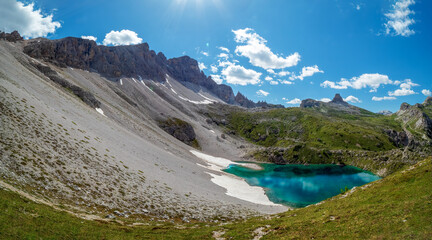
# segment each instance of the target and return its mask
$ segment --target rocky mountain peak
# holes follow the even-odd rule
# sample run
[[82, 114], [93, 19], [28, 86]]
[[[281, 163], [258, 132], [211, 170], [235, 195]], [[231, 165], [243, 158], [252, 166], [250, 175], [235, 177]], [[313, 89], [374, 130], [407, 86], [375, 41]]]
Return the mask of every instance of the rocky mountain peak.
[[0, 30], [0, 40], [2, 39], [7, 41], [12, 42], [22, 41], [23, 39], [19, 33], [17, 32], [19, 31], [14, 31], [10, 33], [1, 32]]
[[339, 104], [348, 105], [348, 103], [344, 101], [340, 94], [339, 93], [335, 94], [335, 95], [332, 101], [330, 102], [332, 103]]
[[423, 105], [427, 106], [431, 106], [432, 104], [432, 97], [430, 96], [429, 95], [423, 103]]

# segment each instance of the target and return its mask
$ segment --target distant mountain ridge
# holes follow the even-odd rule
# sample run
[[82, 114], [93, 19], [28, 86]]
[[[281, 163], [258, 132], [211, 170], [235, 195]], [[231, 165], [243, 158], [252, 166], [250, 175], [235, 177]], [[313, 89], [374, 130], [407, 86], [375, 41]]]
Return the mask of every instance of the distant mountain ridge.
[[[275, 105], [264, 102], [256, 103], [248, 99], [240, 93], [235, 96], [231, 87], [224, 84], [217, 84], [210, 76], [206, 76], [199, 68], [197, 61], [187, 56], [169, 59], [168, 60], [162, 52], [157, 53], [149, 48], [147, 43], [123, 46], [112, 46], [97, 45], [95, 41], [73, 37], [69, 37], [61, 39], [53, 40], [41, 38], [29, 40], [24, 48], [24, 52], [29, 56], [49, 62], [61, 67], [71, 67], [90, 71], [94, 71], [109, 79], [118, 79], [122, 77], [126, 77], [140, 79], [147, 79], [162, 83], [166, 82], [167, 74], [191, 89], [195, 86], [204, 87], [226, 103], [249, 108], [259, 107], [268, 108], [280, 108], [284, 106], [280, 105]], [[17, 39], [15, 32], [13, 39]]]

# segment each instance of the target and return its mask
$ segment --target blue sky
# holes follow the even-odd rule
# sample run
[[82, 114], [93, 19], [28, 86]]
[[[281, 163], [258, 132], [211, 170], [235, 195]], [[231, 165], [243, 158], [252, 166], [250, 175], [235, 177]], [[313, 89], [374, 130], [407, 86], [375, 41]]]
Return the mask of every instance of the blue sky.
[[[272, 103], [280, 103], [286, 106], [298, 106], [296, 99], [312, 98], [317, 99], [332, 98], [335, 93], [339, 93], [356, 105], [372, 111], [387, 110], [397, 111], [402, 102], [414, 103], [423, 102], [432, 89], [432, 80], [429, 73], [432, 65], [432, 17], [428, 10], [432, 9], [432, 2], [425, 0], [306, 0], [302, 1], [278, 0], [134, 0], [111, 1], [93, 0], [60, 1], [48, 0], [26, 1], [20, 6], [15, 6], [17, 0], [2, 0], [0, 8], [0, 29], [10, 31], [14, 28], [26, 33], [28, 37], [45, 36], [53, 39], [71, 36], [96, 36], [98, 44], [133, 44], [147, 41], [151, 49], [162, 52], [169, 58], [188, 55], [198, 60], [206, 73], [241, 92], [254, 101], [263, 100]], [[29, 14], [27, 22], [21, 17], [1, 17], [2, 12], [9, 11], [11, 16]]]

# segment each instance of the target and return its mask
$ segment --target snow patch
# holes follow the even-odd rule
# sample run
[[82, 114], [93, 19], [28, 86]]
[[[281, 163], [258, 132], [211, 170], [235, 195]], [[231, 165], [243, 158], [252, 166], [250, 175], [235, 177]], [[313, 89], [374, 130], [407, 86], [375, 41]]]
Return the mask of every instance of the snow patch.
[[101, 108], [95, 108], [96, 111], [106, 117], [106, 116]]
[[214, 102], [212, 101], [207, 100], [199, 101], [194, 101], [186, 98], [179, 95], [179, 98], [185, 101], [195, 104], [210, 104]]
[[140, 80], [143, 85], [150, 91], [153, 92], [153, 90], [148, 87], [144, 82], [143, 80]]
[[166, 83], [170, 86], [170, 90], [175, 94], [177, 95], [177, 93], [173, 88], [173, 87], [169, 81], [168, 77], [170, 76], [166, 75], [167, 76], [166, 81]]
[[255, 186], [250, 186], [245, 180], [234, 175], [223, 172], [222, 170], [227, 168], [229, 165], [234, 164], [242, 165], [244, 164], [234, 162], [224, 158], [216, 157], [199, 152], [194, 150], [190, 150], [190, 152], [199, 158], [205, 161], [209, 166], [205, 166], [197, 163], [198, 166], [206, 168], [220, 173], [221, 175], [214, 174], [209, 172], [205, 172], [212, 177], [211, 181], [216, 184], [226, 189], [226, 194], [233, 197], [246, 201], [254, 203], [263, 205], [276, 206], [282, 206], [271, 202], [265, 194], [265, 192], [263, 188]]
[[216, 100], [212, 99], [209, 98], [200, 93], [198, 93], [200, 96], [209, 101], [216, 102], [218, 102]]
[[123, 85], [122, 79], [120, 79], [120, 85]]
[[136, 79], [134, 78], [131, 79], [136, 83], [137, 83]]

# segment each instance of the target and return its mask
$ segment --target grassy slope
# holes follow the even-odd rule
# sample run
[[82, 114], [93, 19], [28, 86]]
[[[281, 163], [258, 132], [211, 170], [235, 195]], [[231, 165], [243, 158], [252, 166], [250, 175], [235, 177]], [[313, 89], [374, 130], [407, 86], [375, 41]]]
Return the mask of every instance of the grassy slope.
[[14, 193], [0, 189], [0, 239], [7, 239], [114, 239], [210, 239], [214, 230], [227, 232], [222, 237], [237, 239], [251, 239], [256, 229], [263, 226], [268, 233], [263, 239], [285, 239], [298, 238], [302, 239], [349, 238], [408, 239], [406, 238], [427, 239], [432, 239], [432, 161], [429, 159], [418, 164], [410, 171], [400, 172], [381, 180], [367, 188], [358, 190], [343, 199], [340, 195], [319, 205], [287, 212], [270, 219], [257, 218], [222, 226], [205, 223], [182, 225], [183, 229], [176, 228], [174, 224], [166, 223], [149, 222], [147, 226], [129, 227], [116, 224], [82, 220], [66, 213], [54, 210], [50, 207], [27, 200]]
[[402, 129], [399, 123], [395, 121], [393, 117], [379, 115], [371, 113], [365, 113], [358, 115], [346, 114], [329, 110], [323, 112], [312, 109], [289, 108], [287, 109], [277, 109], [264, 112], [253, 113], [236, 111], [230, 114], [228, 128], [233, 130], [241, 136], [254, 143], [267, 147], [271, 146], [286, 147], [298, 143], [303, 143], [313, 147], [322, 148], [331, 150], [338, 149], [366, 150], [375, 151], [383, 151], [396, 148], [389, 140], [387, 135], [382, 131], [385, 129], [394, 129], [400, 132]]

